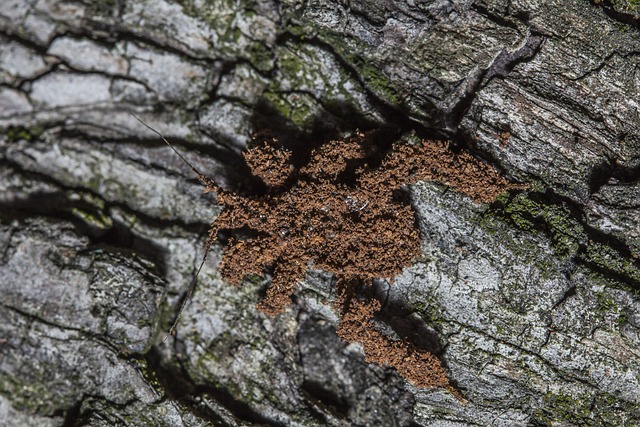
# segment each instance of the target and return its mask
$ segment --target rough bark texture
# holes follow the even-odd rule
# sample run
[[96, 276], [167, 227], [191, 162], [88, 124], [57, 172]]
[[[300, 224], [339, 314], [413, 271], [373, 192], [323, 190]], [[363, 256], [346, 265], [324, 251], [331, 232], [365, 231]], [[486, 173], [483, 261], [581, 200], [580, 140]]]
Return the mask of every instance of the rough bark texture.
[[[181, 0], [4, 0], [0, 14], [0, 425], [77, 425], [350, 425], [475, 426], [576, 425], [633, 426], [640, 424], [640, 118], [640, 36], [636, 1], [536, 0], [323, 1]], [[235, 288], [223, 282], [217, 269], [221, 248], [214, 247], [174, 337], [163, 338], [200, 259], [208, 225], [219, 211], [187, 166], [157, 137], [133, 118], [130, 111], [167, 136], [193, 164], [224, 187], [241, 192], [254, 188], [242, 156], [251, 132], [269, 127], [292, 151], [359, 129], [382, 128], [390, 143], [414, 132], [422, 138], [447, 138], [531, 189], [512, 192], [487, 206], [435, 183], [420, 182], [409, 187], [422, 237], [422, 254], [392, 283], [375, 283], [384, 307], [378, 320], [383, 331], [438, 355], [466, 405], [444, 389], [415, 389], [389, 368], [365, 363], [360, 346], [343, 344], [337, 337], [332, 275], [310, 270], [287, 312], [271, 320], [255, 310], [265, 285], [260, 279]]]

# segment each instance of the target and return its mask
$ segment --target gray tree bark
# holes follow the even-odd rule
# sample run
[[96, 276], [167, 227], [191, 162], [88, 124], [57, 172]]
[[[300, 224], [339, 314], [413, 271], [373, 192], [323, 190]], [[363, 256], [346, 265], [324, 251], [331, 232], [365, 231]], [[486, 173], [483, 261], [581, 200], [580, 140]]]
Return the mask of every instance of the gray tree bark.
[[[7, 426], [140, 425], [253, 425], [572, 426], [576, 425], [633, 426], [640, 424], [640, 162], [640, 37], [636, 2], [619, 0], [466, 0], [400, 1], [108, 0], [4, 0], [0, 12], [0, 420]], [[420, 182], [410, 189], [423, 239], [423, 254], [391, 284], [380, 282], [377, 289], [386, 302], [381, 318], [390, 333], [438, 354], [466, 404], [442, 389], [416, 389], [390, 368], [366, 364], [359, 346], [342, 343], [335, 335], [336, 315], [331, 309], [332, 277], [321, 271], [310, 271], [287, 312], [271, 320], [254, 308], [266, 283], [253, 281], [234, 288], [223, 281], [217, 269], [222, 249], [214, 246], [173, 338], [164, 337], [201, 258], [208, 225], [219, 211], [191, 171], [160, 138], [137, 121], [130, 112], [168, 137], [192, 164], [225, 187], [240, 191], [249, 185], [241, 155], [253, 131], [270, 127], [287, 144], [315, 143], [358, 129], [386, 128], [393, 139], [415, 133], [420, 137], [452, 139], [455, 148], [468, 150], [531, 189], [507, 195], [488, 206], [436, 183]]]

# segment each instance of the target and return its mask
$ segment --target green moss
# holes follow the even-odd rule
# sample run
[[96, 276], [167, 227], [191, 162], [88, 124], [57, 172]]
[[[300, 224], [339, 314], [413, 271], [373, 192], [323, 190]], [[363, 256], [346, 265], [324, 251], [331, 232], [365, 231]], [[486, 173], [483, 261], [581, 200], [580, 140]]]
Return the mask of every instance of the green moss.
[[81, 210], [78, 208], [72, 208], [72, 213], [83, 221], [90, 226], [101, 229], [105, 230], [109, 229], [113, 226], [113, 222], [111, 218], [107, 216], [100, 212], [95, 215]]
[[595, 316], [598, 320], [609, 322], [619, 326], [627, 322], [628, 318], [628, 313], [624, 311], [611, 295], [607, 286], [603, 291], [597, 293], [596, 298], [597, 303], [596, 307]]
[[596, 298], [599, 306], [601, 310], [609, 312], [614, 311], [618, 311], [619, 308], [617, 304], [610, 295], [606, 291], [598, 293]]
[[316, 31], [313, 27], [309, 25], [288, 23], [286, 26], [286, 31], [290, 34], [296, 37], [300, 40], [303, 41], [308, 38], [312, 38], [316, 36]]
[[428, 326], [438, 329], [440, 329], [441, 324], [446, 323], [446, 318], [442, 315], [440, 305], [435, 299], [429, 296], [425, 296], [424, 298], [412, 304], [416, 313], [418, 313]]
[[5, 130], [4, 134], [10, 142], [14, 142], [22, 140], [30, 142], [37, 140], [41, 136], [44, 131], [44, 128], [40, 126], [36, 126], [31, 128], [28, 128], [20, 126], [11, 126]]
[[630, 314], [629, 313], [629, 312], [625, 310], [621, 310], [619, 313], [618, 317], [615, 321], [615, 323], [619, 326], [621, 326], [627, 323], [628, 323]]
[[557, 254], [564, 256], [573, 256], [578, 253], [581, 245], [586, 239], [586, 235], [581, 224], [571, 216], [569, 209], [563, 205], [546, 205], [529, 198], [523, 193], [518, 195], [504, 207], [504, 212], [508, 218], [515, 226], [524, 231], [531, 232], [542, 230], [548, 235]]
[[4, 376], [0, 374], [0, 393], [4, 396], [8, 397], [11, 402], [12, 406], [18, 410], [32, 414], [43, 415], [48, 415], [59, 405], [64, 405], [66, 401], [69, 405], [73, 403], [68, 395], [65, 394], [67, 385], [50, 380], [47, 373], [42, 369], [37, 370], [32, 370], [27, 377]]
[[589, 241], [585, 251], [581, 255], [582, 259], [599, 267], [625, 276], [636, 282], [640, 282], [640, 270], [636, 262], [629, 259], [624, 258], [619, 252], [612, 248], [601, 243]]
[[494, 203], [495, 204], [499, 206], [506, 206], [509, 201], [510, 196], [510, 192], [504, 192], [499, 195], [495, 198]]
[[177, 0], [186, 15], [191, 16], [204, 23], [218, 35], [214, 48], [217, 56], [221, 55], [231, 59], [244, 58], [250, 62], [259, 70], [267, 72], [273, 68], [273, 50], [260, 41], [251, 39], [244, 34], [237, 24], [238, 19], [247, 21], [251, 26], [251, 20], [257, 13], [251, 9], [252, 6], [245, 1], [223, 0], [206, 0], [197, 4], [194, 0]]
[[242, 50], [247, 58], [258, 70], [266, 72], [270, 71], [274, 65], [274, 55], [272, 50], [260, 42], [254, 42], [249, 45], [249, 47]]
[[[285, 75], [290, 79], [294, 80], [302, 78], [307, 84], [309, 79], [305, 79], [307, 72], [303, 69], [303, 65], [297, 56], [292, 53], [289, 49], [280, 51], [278, 58], [278, 70]], [[291, 48], [298, 49], [302, 49], [302, 47], [298, 45]]]
[[313, 110], [310, 103], [314, 101], [308, 99], [309, 97], [303, 94], [294, 94], [290, 95], [285, 93], [280, 93], [273, 91], [268, 91], [263, 94], [263, 99], [266, 101], [277, 111], [284, 117], [288, 119], [295, 125], [301, 128], [304, 128], [311, 124], [314, 117]]
[[141, 356], [139, 356], [130, 360], [130, 363], [134, 364], [136, 369], [144, 378], [146, 383], [153, 387], [157, 391], [162, 391], [162, 386], [156, 374], [156, 372], [150, 369], [146, 360]]
[[356, 63], [356, 67], [361, 75], [364, 79], [365, 83], [371, 90], [390, 104], [397, 105], [401, 105], [401, 99], [398, 91], [390, 81], [384, 76], [379, 68], [367, 62], [363, 59], [358, 57]]
[[354, 68], [358, 70], [358, 73], [366, 87], [388, 103], [397, 106], [401, 106], [402, 101], [399, 89], [392, 81], [383, 74], [381, 67], [369, 58], [366, 58], [357, 53], [365, 47], [349, 45], [349, 42], [354, 43], [357, 41], [350, 39], [346, 42], [343, 34], [337, 34], [324, 30], [318, 32], [318, 37], [332, 46], [339, 55]]
[[513, 255], [521, 259], [525, 262], [535, 264], [543, 277], [547, 277], [551, 269], [549, 264], [544, 257], [540, 257], [540, 241], [533, 237], [536, 225], [532, 222], [522, 222], [524, 228], [516, 227], [528, 233], [513, 233], [513, 222], [510, 220], [505, 222], [505, 218], [499, 215], [486, 214], [480, 219], [477, 224], [486, 233], [492, 236], [494, 241], [498, 242], [507, 249], [511, 251]]
[[627, 12], [632, 13], [637, 16], [640, 12], [640, 0], [625, 0], [624, 10]]
[[349, 53], [345, 52], [347, 61], [356, 69], [363, 80], [366, 87], [388, 103], [399, 107], [402, 103], [398, 89], [382, 72], [381, 68], [370, 60], [354, 54], [349, 51]]
[[540, 408], [534, 413], [534, 417], [538, 423], [546, 425], [554, 425], [567, 422], [574, 426], [589, 426], [593, 425], [592, 415], [590, 409], [592, 401], [590, 397], [584, 396], [576, 397], [566, 394], [556, 394], [549, 392], [545, 397]]
[[107, 16], [113, 16], [116, 12], [122, 1], [116, 0], [99, 0], [101, 1], [90, 2], [88, 10], [92, 15]]
[[[559, 204], [545, 204], [532, 199], [522, 192], [482, 220], [481, 224], [487, 232], [494, 234], [500, 230], [500, 226], [491, 223], [491, 218], [495, 217], [512, 225], [523, 231], [530, 233], [543, 233], [549, 238], [557, 256], [575, 258], [587, 263], [622, 276], [634, 282], [640, 282], [640, 268], [634, 260], [626, 258], [619, 252], [610, 246], [590, 240], [584, 228], [565, 205]], [[509, 236], [505, 235], [505, 239]]]
[[195, 0], [176, 0], [182, 7], [185, 14], [204, 21], [210, 25], [212, 29], [229, 28], [229, 23], [233, 20], [229, 19], [224, 20], [219, 18], [226, 12], [234, 11], [238, 8], [233, 0], [207, 0], [198, 5], [197, 5]]
[[617, 11], [621, 13], [628, 14], [633, 14], [637, 19], [640, 15], [640, 0], [609, 0], [607, 3], [603, 0], [594, 0], [594, 3], [600, 5], [606, 4], [611, 6]]
[[616, 396], [606, 393], [575, 395], [548, 392], [540, 406], [533, 415], [536, 425], [547, 425], [582, 426], [622, 427], [628, 426], [629, 421], [637, 418], [640, 414], [640, 409], [632, 403], [627, 402]]

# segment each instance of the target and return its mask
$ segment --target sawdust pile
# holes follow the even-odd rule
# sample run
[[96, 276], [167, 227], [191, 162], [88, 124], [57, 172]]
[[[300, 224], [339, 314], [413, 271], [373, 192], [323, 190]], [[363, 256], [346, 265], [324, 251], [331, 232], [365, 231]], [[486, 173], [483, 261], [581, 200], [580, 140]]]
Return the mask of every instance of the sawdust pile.
[[284, 310], [309, 266], [334, 273], [339, 284], [345, 288], [338, 300], [342, 319], [337, 332], [345, 341], [362, 343], [368, 361], [395, 367], [400, 374], [418, 387], [448, 386], [448, 382], [444, 369], [436, 357], [405, 342], [391, 340], [373, 327], [373, 318], [381, 305], [377, 300], [362, 301], [348, 284], [367, 284], [378, 278], [392, 279], [419, 254], [420, 236], [415, 224], [414, 213], [402, 187], [420, 180], [438, 181], [468, 195], [478, 202], [490, 202], [506, 190], [522, 187], [508, 182], [492, 168], [467, 153], [453, 153], [446, 142], [424, 141], [419, 145], [397, 144], [379, 161], [373, 161], [372, 147], [364, 133], [358, 132], [348, 138], [328, 142], [312, 151], [307, 165], [295, 169], [291, 164], [292, 152], [278, 147], [277, 139], [263, 134], [243, 156], [253, 174], [265, 183], [269, 191], [259, 196], [248, 197], [225, 191], [208, 180], [207, 191], [216, 193], [218, 201], [225, 208], [211, 226], [208, 245], [212, 244], [223, 234], [228, 236], [219, 268], [224, 278], [238, 285], [247, 274], [262, 275], [269, 270], [273, 281], [257, 308], [272, 317]]

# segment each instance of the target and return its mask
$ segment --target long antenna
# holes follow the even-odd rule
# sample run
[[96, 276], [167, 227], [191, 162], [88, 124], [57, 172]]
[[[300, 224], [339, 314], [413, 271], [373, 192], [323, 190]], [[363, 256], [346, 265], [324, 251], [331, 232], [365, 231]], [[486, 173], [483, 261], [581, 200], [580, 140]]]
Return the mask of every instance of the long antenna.
[[[190, 301], [197, 286], [197, 280], [207, 258], [210, 247], [206, 244], [204, 255], [200, 264], [188, 287], [187, 291], [181, 299], [179, 308], [168, 334], [164, 339], [163, 342], [167, 341], [169, 335], [175, 335], [177, 325], [185, 308], [187, 303]], [[203, 184], [208, 185], [215, 186], [215, 183], [204, 175], [183, 156], [161, 133], [147, 124], [134, 113], [130, 112], [133, 117], [144, 126], [159, 136], [179, 157], [187, 165], [197, 174], [199, 179]]]
[[195, 275], [192, 279], [187, 291], [184, 295], [180, 303], [180, 306], [173, 323], [169, 331], [169, 334], [164, 338], [163, 342], [167, 341], [169, 335], [173, 335], [175, 335], [177, 325], [185, 308], [187, 303], [190, 301], [192, 296], [195, 291], [198, 277], [208, 256], [208, 248], [206, 248], [204, 255]]
[[201, 172], [190, 163], [171, 143], [165, 138], [163, 134], [158, 131], [147, 124], [136, 115], [134, 113], [130, 112], [131, 115], [144, 126], [156, 134], [178, 155], [181, 160], [185, 163], [197, 174], [199, 178], [205, 176]]

